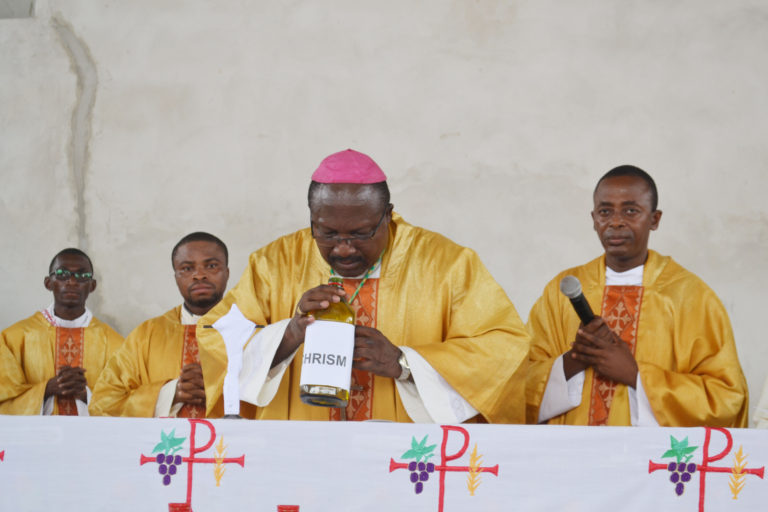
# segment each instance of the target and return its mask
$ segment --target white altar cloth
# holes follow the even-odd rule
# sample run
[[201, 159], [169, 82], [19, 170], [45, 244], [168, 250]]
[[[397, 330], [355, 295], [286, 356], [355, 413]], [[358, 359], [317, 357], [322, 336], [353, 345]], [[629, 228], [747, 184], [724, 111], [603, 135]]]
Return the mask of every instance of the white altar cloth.
[[[498, 425], [444, 425], [430, 424], [283, 422], [267, 421], [0, 416], [0, 511], [102, 510], [149, 511], [183, 510], [208, 511], [274, 511], [285, 505], [296, 505], [300, 511], [540, 511], [749, 511], [767, 510], [768, 481], [763, 477], [768, 459], [768, 431], [742, 429], [585, 427]], [[697, 465], [678, 497], [668, 464], [679, 460], [686, 466]], [[417, 464], [422, 461], [427, 478], [417, 495], [408, 464], [416, 463], [415, 480], [423, 478]], [[176, 467], [167, 486], [158, 459], [160, 453]]]

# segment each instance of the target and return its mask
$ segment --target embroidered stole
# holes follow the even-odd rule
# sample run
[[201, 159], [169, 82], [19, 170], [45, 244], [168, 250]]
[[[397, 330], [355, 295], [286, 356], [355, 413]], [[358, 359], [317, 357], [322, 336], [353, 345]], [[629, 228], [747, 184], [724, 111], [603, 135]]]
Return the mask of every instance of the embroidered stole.
[[[184, 336], [182, 352], [182, 367], [188, 364], [196, 363], [200, 363], [199, 356], [198, 345], [196, 337], [196, 325], [184, 325]], [[201, 418], [205, 416], [205, 407], [191, 404], [184, 404], [177, 414], [177, 417], [194, 418]]]
[[[352, 369], [350, 399], [347, 406], [343, 411], [339, 408], [329, 408], [330, 421], [362, 421], [372, 419], [372, 408], [374, 388], [374, 375], [369, 372]], [[376, 322], [378, 278], [369, 278], [361, 288], [351, 305], [356, 314], [356, 325], [376, 328]], [[360, 283], [361, 279], [343, 279], [343, 285], [348, 297], [352, 296], [355, 290]]]
[[[634, 357], [637, 338], [637, 329], [643, 292], [643, 286], [606, 286], [604, 293], [601, 311], [601, 316], [612, 331], [618, 335], [620, 339], [626, 343]], [[610, 409], [615, 392], [617, 383], [594, 374], [592, 383], [590, 407], [589, 412], [589, 425], [607, 425]]]
[[[56, 327], [55, 370], [57, 376], [60, 369], [65, 366], [76, 367], [82, 367], [84, 355], [84, 328], [72, 328]], [[57, 397], [58, 415], [78, 415], [75, 399]]]

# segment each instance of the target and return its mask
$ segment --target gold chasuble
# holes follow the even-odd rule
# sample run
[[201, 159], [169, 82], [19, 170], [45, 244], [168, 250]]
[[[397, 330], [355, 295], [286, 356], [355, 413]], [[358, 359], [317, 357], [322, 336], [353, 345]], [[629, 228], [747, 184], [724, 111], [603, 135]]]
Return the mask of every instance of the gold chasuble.
[[[92, 415], [147, 417], [153, 417], [157, 400], [161, 389], [166, 383], [179, 377], [183, 365], [198, 358], [193, 332], [195, 326], [183, 326], [180, 319], [181, 305], [160, 316], [146, 321], [130, 333], [123, 345], [109, 361], [94, 390], [89, 410]], [[223, 413], [223, 402], [214, 402], [208, 412], [208, 417], [221, 417]], [[204, 373], [206, 372], [206, 363], [204, 359], [199, 359]], [[188, 408], [183, 414], [200, 414], [204, 411], [193, 412]]]
[[[88, 387], [93, 390], [97, 380], [109, 357], [116, 351], [123, 341], [122, 337], [110, 327], [94, 317], [86, 328], [66, 328], [53, 326], [39, 311], [29, 318], [15, 324], [2, 332], [0, 343], [0, 414], [40, 415], [47, 382], [57, 374], [59, 368], [66, 365], [84, 367]], [[75, 399], [56, 399], [53, 414], [66, 415], [77, 415]]]
[[[608, 324], [633, 350], [642, 384], [656, 419], [661, 426], [747, 427], [748, 401], [747, 386], [738, 359], [730, 323], [726, 311], [715, 294], [703, 281], [668, 257], [650, 250], [644, 269], [642, 287], [605, 286], [605, 260], [602, 256], [584, 265], [563, 271], [545, 287], [543, 294], [534, 305], [529, 316], [528, 329], [532, 336], [531, 363], [528, 384], [528, 422], [535, 423], [552, 365], [556, 358], [570, 349], [580, 322], [569, 301], [559, 290], [559, 282], [566, 274], [579, 278], [585, 296], [594, 309], [601, 303], [601, 315]], [[628, 386], [596, 378], [592, 369], [587, 368], [581, 404], [548, 422], [554, 424], [589, 425], [631, 425]]]
[[[410, 225], [395, 213], [389, 226], [389, 242], [382, 259], [380, 277], [364, 284], [352, 307], [358, 310], [358, 324], [376, 326], [394, 345], [412, 347], [467, 401], [489, 422], [518, 423], [525, 421], [524, 388], [529, 338], [515, 308], [473, 251], [455, 244], [441, 235]], [[198, 327], [198, 340], [201, 358], [216, 362], [205, 375], [207, 396], [220, 397], [227, 359], [223, 340], [215, 329], [203, 329], [200, 324], [210, 325], [227, 313], [234, 302], [246, 318], [258, 324], [269, 324], [292, 317], [297, 304], [304, 292], [328, 281], [330, 267], [322, 258], [307, 228], [281, 238], [252, 254], [240, 282], [201, 321]], [[356, 371], [350, 404], [345, 412], [348, 419], [372, 419], [410, 422], [393, 379]], [[258, 409], [257, 418], [264, 419], [326, 420], [340, 418], [340, 411], [303, 404], [298, 396], [303, 344], [284, 374], [276, 395], [268, 405]], [[358, 280], [346, 279], [344, 285], [348, 293], [358, 284]]]

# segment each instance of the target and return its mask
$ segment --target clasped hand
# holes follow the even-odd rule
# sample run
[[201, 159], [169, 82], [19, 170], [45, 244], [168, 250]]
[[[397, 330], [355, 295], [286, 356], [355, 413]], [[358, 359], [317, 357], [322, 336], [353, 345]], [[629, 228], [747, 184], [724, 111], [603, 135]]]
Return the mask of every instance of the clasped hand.
[[564, 367], [567, 378], [587, 367], [592, 367], [598, 375], [634, 388], [636, 383], [638, 367], [635, 359], [626, 343], [617, 336], [608, 326], [601, 317], [595, 317], [589, 324], [581, 326], [578, 330], [570, 351], [565, 354], [564, 361]]
[[184, 366], [178, 379], [175, 392], [173, 403], [180, 403], [205, 406], [205, 393], [203, 376], [200, 364], [196, 363], [191, 363]]
[[79, 367], [62, 366], [59, 370], [57, 376], [52, 378], [47, 382], [45, 392], [45, 398], [52, 396], [58, 396], [64, 398], [74, 398], [86, 403], [87, 397], [86, 389], [87, 383], [84, 373], [86, 369]]

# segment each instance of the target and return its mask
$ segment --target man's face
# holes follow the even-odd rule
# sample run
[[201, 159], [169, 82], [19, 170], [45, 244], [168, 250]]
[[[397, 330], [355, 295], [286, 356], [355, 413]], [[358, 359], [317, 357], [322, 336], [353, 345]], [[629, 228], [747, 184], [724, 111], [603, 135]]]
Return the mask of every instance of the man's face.
[[198, 315], [203, 315], [220, 301], [226, 289], [229, 273], [224, 252], [216, 243], [205, 241], [192, 241], [179, 247], [173, 260], [173, 265], [177, 286], [189, 311]]
[[96, 287], [96, 280], [92, 278], [86, 280], [78, 281], [74, 274], [91, 273], [93, 270], [87, 258], [74, 254], [63, 254], [56, 257], [52, 269], [54, 273], [58, 270], [70, 271], [73, 275], [63, 280], [58, 279], [54, 276], [49, 275], [44, 280], [45, 287], [54, 294], [54, 310], [59, 314], [62, 309], [77, 310], [84, 310], [87, 298]]
[[349, 184], [331, 184], [323, 187], [317, 195], [310, 213], [312, 228], [317, 246], [321, 254], [338, 275], [345, 277], [360, 276], [373, 266], [388, 244], [388, 228], [391, 217], [391, 205], [383, 207], [379, 199], [369, 186]]
[[595, 229], [605, 250], [607, 266], [616, 271], [624, 271], [646, 263], [650, 230], [657, 230], [662, 212], [658, 210], [652, 211], [651, 192], [646, 182], [642, 178], [631, 176], [620, 176], [606, 179], [600, 183], [594, 195], [594, 209], [591, 213]]

